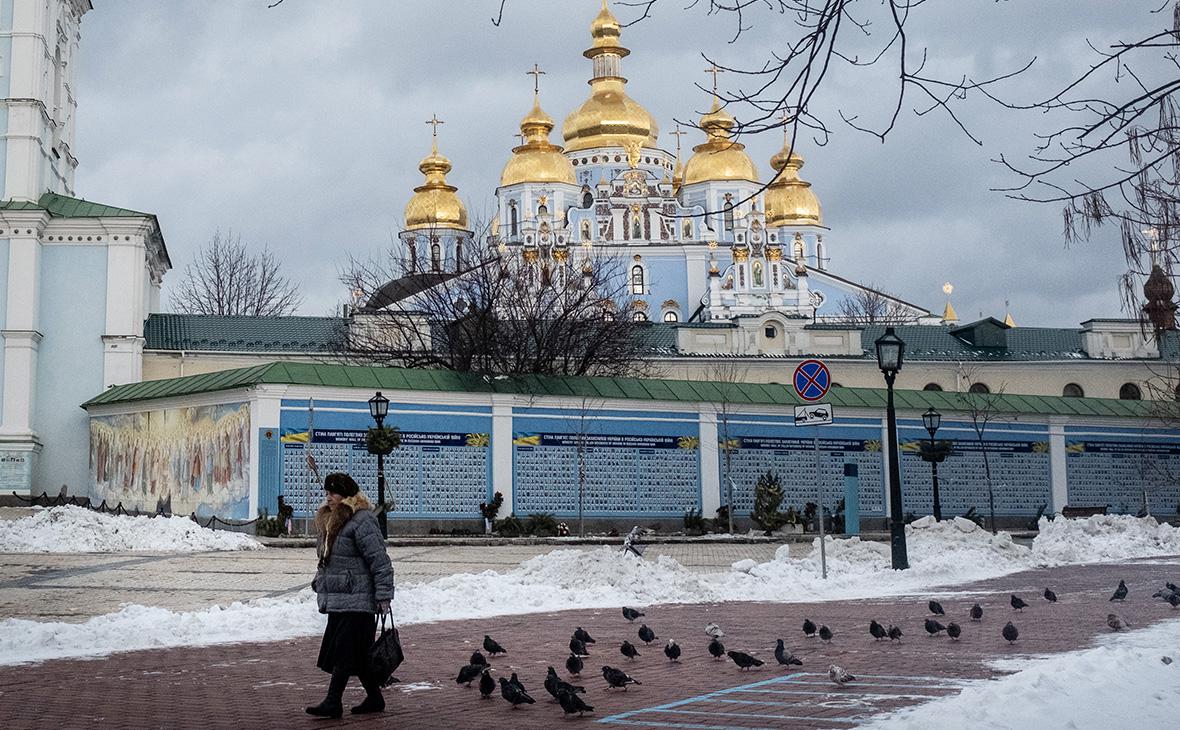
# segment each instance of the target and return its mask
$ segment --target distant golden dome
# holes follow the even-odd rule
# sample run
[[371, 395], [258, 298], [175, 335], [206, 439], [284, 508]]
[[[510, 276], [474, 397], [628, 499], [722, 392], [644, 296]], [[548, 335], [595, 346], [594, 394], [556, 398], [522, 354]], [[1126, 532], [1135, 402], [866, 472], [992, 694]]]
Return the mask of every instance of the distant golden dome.
[[503, 169], [500, 185], [505, 186], [526, 182], [533, 183], [559, 183], [576, 184], [576, 177], [573, 165], [562, 153], [562, 147], [551, 144], [549, 137], [555, 121], [540, 108], [539, 98], [535, 98], [534, 106], [521, 122], [520, 130], [526, 141], [513, 149], [513, 155]]
[[457, 188], [448, 184], [445, 175], [453, 169], [450, 161], [439, 153], [436, 141], [432, 147], [432, 152], [419, 164], [419, 170], [425, 175], [425, 183], [414, 189], [414, 194], [406, 206], [404, 216], [406, 230], [414, 230], [438, 228], [467, 229], [468, 219], [466, 208], [456, 194]]
[[738, 180], [758, 182], [757, 166], [745, 151], [745, 146], [730, 139], [736, 120], [720, 106], [718, 99], [714, 97], [712, 110], [701, 118], [700, 125], [707, 135], [706, 142], [693, 148], [694, 154], [684, 168], [684, 185], [710, 181], [731, 181]]
[[658, 124], [647, 110], [628, 96], [625, 91], [626, 79], [620, 75], [620, 60], [629, 54], [629, 50], [619, 45], [621, 30], [620, 24], [603, 0], [600, 12], [591, 25], [592, 46], [583, 54], [593, 62], [594, 75], [590, 82], [591, 97], [565, 119], [562, 132], [567, 151], [573, 152], [602, 147], [622, 147], [627, 150], [633, 167], [638, 163], [639, 150], [644, 147], [655, 148], [658, 142]]
[[777, 172], [782, 171], [775, 181], [770, 184], [765, 192], [766, 227], [809, 225], [822, 225], [822, 211], [820, 203], [810, 184], [800, 178], [798, 173], [805, 161], [785, 143], [783, 148], [771, 158], [770, 165]]

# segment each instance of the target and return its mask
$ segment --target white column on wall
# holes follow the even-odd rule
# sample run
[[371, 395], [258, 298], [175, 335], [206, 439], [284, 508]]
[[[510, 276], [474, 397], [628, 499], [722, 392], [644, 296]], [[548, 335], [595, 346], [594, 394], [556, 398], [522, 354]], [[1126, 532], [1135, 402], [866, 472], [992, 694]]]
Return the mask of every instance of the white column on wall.
[[1050, 513], [1059, 513], [1068, 503], [1068, 492], [1067, 463], [1065, 437], [1065, 423], [1064, 419], [1052, 416], [1049, 420], [1049, 445], [1051, 488], [1051, 498]]
[[492, 492], [500, 491], [504, 499], [504, 504], [499, 515], [500, 519], [507, 516], [513, 511], [513, 419], [512, 396], [492, 396], [492, 432], [491, 437], [492, 459]]
[[104, 387], [141, 381], [142, 377], [142, 356], [144, 343], [142, 332], [145, 315], [143, 311], [145, 279], [144, 268], [145, 247], [141, 235], [128, 240], [128, 236], [112, 236], [113, 240], [107, 245], [107, 287], [104, 342]]
[[[890, 449], [888, 435], [888, 416], [882, 418], [881, 423], [881, 435], [880, 442], [882, 446], [881, 450], [882, 466], [882, 473], [884, 497], [884, 513], [887, 530], [889, 524], [891, 512], [891, 492], [889, 482], [890, 465], [889, 458]], [[904, 490], [903, 492], [903, 508], [904, 506]]]
[[722, 502], [721, 495], [718, 427], [716, 413], [710, 409], [710, 405], [702, 404], [699, 416], [700, 432], [700, 450], [701, 510], [702, 516], [709, 518], [714, 517]]
[[[3, 326], [4, 354], [3, 413], [0, 431], [7, 434], [31, 438], [35, 404], [34, 399], [37, 365], [37, 357], [42, 336], [39, 315], [41, 244], [39, 237], [42, 220], [34, 221], [0, 221], [0, 227], [13, 226], [12, 230], [7, 232], [9, 240], [9, 252], [6, 300], [6, 320]], [[16, 227], [21, 224], [28, 227]]]

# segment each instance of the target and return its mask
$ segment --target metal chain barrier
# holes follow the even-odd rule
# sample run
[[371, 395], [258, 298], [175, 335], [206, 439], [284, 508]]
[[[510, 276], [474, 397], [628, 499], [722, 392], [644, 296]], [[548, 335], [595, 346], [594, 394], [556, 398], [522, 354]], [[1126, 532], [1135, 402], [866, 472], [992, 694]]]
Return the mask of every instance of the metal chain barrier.
[[[136, 510], [127, 510], [120, 501], [113, 509], [103, 500], [97, 507], [87, 497], [66, 497], [60, 494], [51, 498], [46, 491], [39, 496], [27, 497], [13, 491], [12, 496], [27, 504], [44, 507], [75, 506], [106, 514], [127, 516], [170, 517], [175, 516], [170, 512], [160, 509], [153, 512], [143, 512]], [[263, 518], [261, 517], [246, 521], [226, 520], [213, 515], [203, 521], [194, 512], [187, 517], [203, 528], [216, 529], [219, 524], [229, 528], [239, 528], [253, 525]]]

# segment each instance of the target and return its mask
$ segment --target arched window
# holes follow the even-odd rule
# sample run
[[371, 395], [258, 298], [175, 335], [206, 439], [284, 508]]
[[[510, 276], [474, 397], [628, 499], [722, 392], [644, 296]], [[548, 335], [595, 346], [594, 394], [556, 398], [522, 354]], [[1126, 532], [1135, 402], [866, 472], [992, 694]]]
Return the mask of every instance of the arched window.
[[1139, 387], [1133, 383], [1124, 383], [1119, 390], [1119, 399], [1124, 400], [1142, 400], [1142, 393]]
[[510, 235], [514, 238], [519, 237], [519, 225], [518, 212], [516, 206], [515, 201], [510, 201]]
[[817, 268], [822, 269], [826, 269], [825, 246], [822, 242], [816, 242], [816, 255], [817, 259], [816, 264]]
[[943, 391], [943, 388], [939, 384], [931, 382], [925, 385], [923, 389], [925, 391]]
[[1084, 397], [1084, 391], [1082, 387], [1075, 383], [1069, 383], [1064, 386], [1062, 393], [1063, 397], [1081, 398]]
[[764, 336], [768, 339], [775, 339], [778, 334], [778, 330], [776, 326], [772, 324], [767, 324], [764, 329]]
[[731, 232], [734, 230], [735, 224], [734, 206], [730, 203], [727, 203], [724, 208], [724, 229]]
[[590, 190], [584, 190], [582, 196], [582, 209], [589, 209], [593, 207], [594, 201], [594, 197]]
[[646, 290], [645, 283], [645, 277], [643, 267], [637, 264], [631, 268], [631, 293], [635, 295], [644, 295]]
[[460, 270], [463, 259], [463, 239], [457, 239], [455, 246], [455, 267], [456, 271]]
[[644, 322], [648, 321], [647, 314], [641, 311], [638, 311], [633, 313], [632, 317], [633, 321], [640, 322]]
[[972, 384], [969, 388], [969, 393], [984, 394], [990, 394], [990, 389], [985, 383], [977, 382]]
[[441, 270], [441, 246], [437, 243], [433, 243], [431, 246], [431, 263], [432, 271], [437, 272]]
[[674, 323], [679, 321], [678, 313], [674, 310], [668, 310], [663, 315], [663, 321], [669, 323]]

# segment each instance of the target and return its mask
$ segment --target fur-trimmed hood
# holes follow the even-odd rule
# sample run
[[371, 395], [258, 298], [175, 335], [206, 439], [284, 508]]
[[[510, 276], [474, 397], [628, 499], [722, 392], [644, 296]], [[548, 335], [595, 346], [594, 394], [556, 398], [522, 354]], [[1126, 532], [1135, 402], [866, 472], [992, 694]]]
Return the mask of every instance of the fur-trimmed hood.
[[334, 508], [329, 504], [324, 504], [317, 512], [315, 519], [315, 524], [319, 538], [318, 543], [318, 551], [321, 562], [327, 560], [337, 537], [342, 529], [357, 512], [364, 510], [373, 510], [372, 505], [362, 491], [355, 495], [344, 498], [338, 506]]

